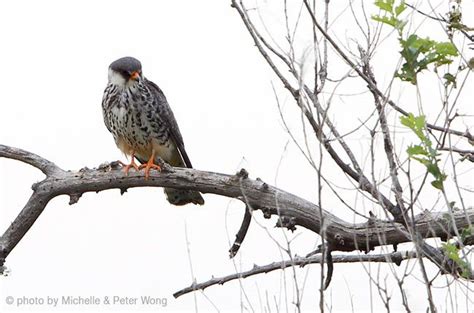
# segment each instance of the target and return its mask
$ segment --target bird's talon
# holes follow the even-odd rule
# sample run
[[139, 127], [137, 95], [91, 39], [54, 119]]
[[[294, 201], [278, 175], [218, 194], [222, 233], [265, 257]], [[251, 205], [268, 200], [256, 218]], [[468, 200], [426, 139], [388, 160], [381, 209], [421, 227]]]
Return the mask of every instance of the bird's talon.
[[148, 162], [148, 163], [140, 165], [139, 168], [140, 169], [146, 168], [145, 169], [145, 179], [147, 180], [149, 177], [151, 169], [155, 169], [160, 172], [161, 171], [161, 167], [159, 165], [155, 164], [152, 162]]
[[125, 175], [128, 175], [129, 170], [133, 167], [136, 171], [139, 171], [139, 167], [135, 162], [133, 157], [132, 160], [130, 164], [126, 164], [121, 161], [118, 161], [124, 168]]

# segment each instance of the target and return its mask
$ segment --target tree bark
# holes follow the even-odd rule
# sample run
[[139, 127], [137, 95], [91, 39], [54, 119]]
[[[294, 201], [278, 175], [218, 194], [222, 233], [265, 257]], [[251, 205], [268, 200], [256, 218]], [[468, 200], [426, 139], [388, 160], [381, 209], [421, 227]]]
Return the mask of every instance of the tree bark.
[[[277, 226], [293, 229], [299, 225], [318, 234], [322, 233], [320, 221], [324, 220], [326, 239], [332, 251], [352, 251], [356, 250], [369, 251], [378, 246], [385, 245], [394, 245], [410, 241], [410, 235], [404, 231], [402, 225], [394, 222], [371, 219], [363, 223], [349, 223], [308, 201], [290, 193], [272, 186], [258, 179], [254, 180], [249, 178], [245, 170], [233, 175], [202, 171], [194, 169], [174, 168], [164, 164], [161, 172], [152, 171], [147, 181], [142, 172], [131, 172], [126, 176], [118, 162], [103, 164], [94, 169], [84, 168], [78, 171], [64, 171], [51, 162], [32, 153], [19, 149], [0, 145], [0, 156], [25, 162], [40, 169], [46, 174], [46, 178], [32, 186], [33, 193], [21, 212], [0, 238], [0, 269], [9, 254], [28, 231], [45, 208], [50, 200], [59, 195], [70, 195], [70, 204], [76, 203], [83, 193], [115, 189], [119, 189], [122, 193], [131, 188], [150, 186], [197, 190], [203, 193], [210, 193], [241, 200], [253, 211], [260, 210], [266, 218], [276, 214], [279, 218]], [[466, 228], [474, 219], [474, 209], [455, 212], [453, 217], [446, 217], [449, 212], [429, 213], [420, 214], [416, 217], [414, 226], [424, 238], [439, 237], [445, 240], [454, 234], [451, 221], [454, 220], [458, 229]]]

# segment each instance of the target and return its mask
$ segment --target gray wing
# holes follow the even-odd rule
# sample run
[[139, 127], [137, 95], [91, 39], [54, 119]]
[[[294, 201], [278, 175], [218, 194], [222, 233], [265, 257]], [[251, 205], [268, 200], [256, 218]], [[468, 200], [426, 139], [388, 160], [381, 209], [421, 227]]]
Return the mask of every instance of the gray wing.
[[167, 124], [170, 131], [170, 135], [177, 147], [179, 152], [181, 155], [185, 164], [189, 168], [193, 168], [184, 146], [184, 142], [178, 126], [177, 122], [171, 109], [164, 94], [160, 88], [156, 84], [149, 80], [144, 79], [146, 85], [152, 93], [157, 102], [157, 104], [160, 108], [159, 110], [161, 119]]

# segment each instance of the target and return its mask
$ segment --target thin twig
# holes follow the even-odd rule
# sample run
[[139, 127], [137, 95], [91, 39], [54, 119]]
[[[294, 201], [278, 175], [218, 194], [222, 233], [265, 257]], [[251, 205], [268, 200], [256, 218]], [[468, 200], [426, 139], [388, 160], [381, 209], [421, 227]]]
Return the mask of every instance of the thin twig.
[[232, 258], [236, 255], [239, 250], [248, 230], [250, 225], [252, 214], [249, 207], [246, 204], [245, 208], [245, 212], [243, 220], [240, 228], [236, 235], [236, 238], [232, 246], [229, 250], [229, 254], [230, 258]]
[[[367, 83], [370, 90], [374, 92], [379, 96], [387, 103], [397, 111], [403, 115], [407, 116], [409, 113], [401, 108], [396, 103], [385, 96], [383, 92], [379, 90], [377, 86], [372, 82], [370, 78], [365, 75], [362, 71], [344, 52], [339, 46], [317, 21], [315, 16], [307, 0], [303, 0], [306, 7], [314, 25], [323, 35], [328, 41], [331, 45], [346, 63]], [[474, 141], [474, 136], [467, 131], [463, 132], [442, 127], [427, 123], [426, 126], [431, 129], [458, 136], [466, 138], [471, 141]]]
[[[177, 298], [185, 294], [198, 290], [203, 290], [214, 285], [223, 285], [223, 284], [233, 280], [244, 278], [264, 273], [268, 273], [275, 270], [279, 270], [294, 266], [299, 266], [303, 267], [309, 264], [320, 264], [323, 256], [319, 255], [318, 256], [304, 257], [295, 257], [291, 260], [282, 261], [260, 266], [255, 265], [252, 269], [243, 272], [231, 274], [226, 276], [213, 278], [205, 282], [199, 283], [194, 283], [187, 287], [174, 293], [173, 296]], [[387, 254], [383, 254], [347, 255], [336, 255], [332, 256], [333, 263], [348, 263], [371, 262], [391, 262], [400, 265], [403, 260], [412, 259], [416, 257], [416, 253], [412, 251], [404, 251], [402, 252], [394, 252]]]

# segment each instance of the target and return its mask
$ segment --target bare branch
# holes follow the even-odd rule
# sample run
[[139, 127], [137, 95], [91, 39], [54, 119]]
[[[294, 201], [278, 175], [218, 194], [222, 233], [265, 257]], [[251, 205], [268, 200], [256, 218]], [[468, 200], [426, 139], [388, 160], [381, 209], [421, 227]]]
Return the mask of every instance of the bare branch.
[[443, 151], [450, 151], [456, 153], [457, 153], [463, 157], [463, 159], [466, 159], [471, 162], [474, 162], [474, 150], [465, 150], [454, 148], [447, 148], [443, 147], [438, 149], [438, 150]]
[[[268, 273], [272, 271], [279, 270], [294, 266], [298, 266], [303, 267], [309, 264], [319, 264], [322, 260], [322, 255], [306, 257], [294, 257], [293, 260], [287, 260], [273, 263], [261, 266], [256, 265], [250, 270], [221, 277], [211, 279], [201, 283], [194, 283], [187, 287], [174, 293], [173, 296], [177, 298], [185, 294], [198, 290], [203, 290], [214, 285], [222, 285], [230, 281], [248, 277], [264, 273]], [[347, 263], [370, 262], [391, 262], [400, 265], [403, 260], [406, 260], [416, 258], [416, 252], [410, 251], [403, 251], [401, 252], [394, 252], [387, 254], [348, 255], [338, 255], [332, 256], [333, 263]]]
[[[402, 225], [389, 221], [372, 219], [365, 223], [349, 223], [308, 201], [258, 180], [253, 180], [241, 174], [229, 175], [183, 168], [172, 168], [163, 163], [162, 172], [152, 172], [148, 180], [144, 179], [142, 173], [130, 173], [126, 176], [117, 161], [109, 164], [104, 164], [95, 169], [84, 168], [78, 171], [52, 170], [53, 174], [33, 186], [33, 193], [21, 212], [0, 239], [0, 269], [9, 254], [35, 222], [50, 200], [59, 195], [69, 195], [74, 204], [83, 193], [114, 189], [118, 189], [122, 192], [129, 188], [149, 186], [196, 190], [205, 193], [210, 193], [240, 200], [254, 210], [261, 210], [266, 218], [275, 215], [279, 216], [278, 226], [293, 229], [297, 226], [301, 226], [319, 234], [321, 233], [321, 220], [325, 220], [325, 237], [332, 251], [352, 251], [356, 250], [369, 251], [380, 245], [392, 245], [409, 241], [410, 237], [402, 229]], [[443, 217], [447, 212], [433, 214], [426, 213], [415, 217], [414, 226], [422, 238], [437, 237], [444, 239], [454, 235], [452, 220], [458, 229], [467, 227], [474, 218], [474, 207], [464, 212], [454, 212], [452, 219]], [[42, 160], [44, 164], [53, 164], [25, 150], [7, 148], [9, 158], [31, 160], [36, 158]]]
[[[351, 60], [318, 22], [307, 0], [303, 0], [304, 3], [315, 27], [319, 30], [339, 55], [368, 85], [368, 88], [379, 96], [387, 103], [392, 107], [398, 112], [406, 116], [409, 114], [406, 111], [400, 107], [393, 101], [388, 98], [384, 94], [371, 80], [368, 76], [364, 74], [362, 70]], [[426, 126], [431, 129], [458, 136], [467, 138], [470, 141], [474, 141], [474, 136], [467, 131], [463, 132], [442, 127], [428, 123], [427, 122]]]
[[237, 234], [236, 233], [236, 238], [232, 246], [229, 250], [229, 254], [230, 258], [232, 258], [237, 254], [249, 228], [251, 220], [252, 214], [249, 207], [246, 204], [244, 217], [240, 228]]
[[[293, 96], [296, 97], [297, 93], [296, 91], [285, 77], [277, 67], [270, 56], [265, 49], [263, 45], [269, 47], [265, 41], [262, 46], [260, 38], [264, 38], [259, 35], [248, 16], [246, 12], [247, 12], [241, 0], [239, 5], [236, 0], [232, 0], [232, 7], [236, 8], [238, 12], [248, 31], [252, 37], [256, 46], [266, 61], [279, 78], [283, 83], [286, 89], [288, 89]], [[274, 53], [286, 64], [291, 67], [291, 63], [279, 53], [276, 53], [276, 50], [269, 48]]]
[[17, 160], [26, 163], [35, 167], [42, 171], [46, 175], [52, 175], [62, 170], [55, 164], [33, 153], [20, 149], [3, 145], [0, 144], [0, 157], [2, 157]]

